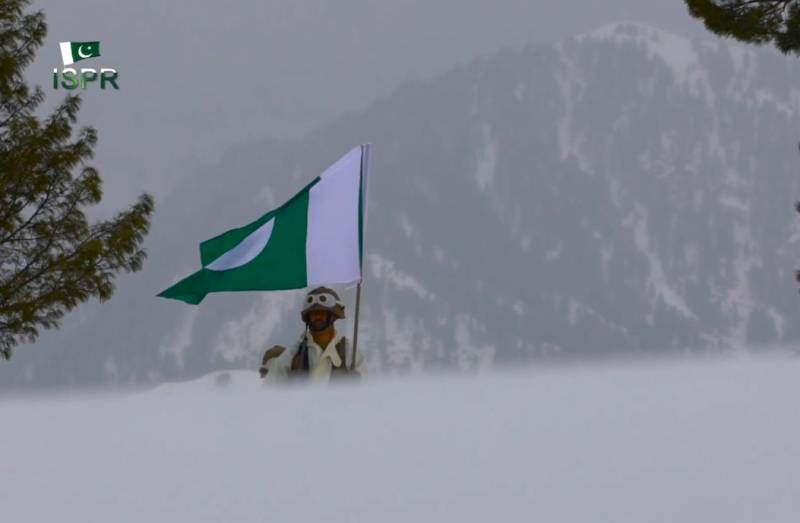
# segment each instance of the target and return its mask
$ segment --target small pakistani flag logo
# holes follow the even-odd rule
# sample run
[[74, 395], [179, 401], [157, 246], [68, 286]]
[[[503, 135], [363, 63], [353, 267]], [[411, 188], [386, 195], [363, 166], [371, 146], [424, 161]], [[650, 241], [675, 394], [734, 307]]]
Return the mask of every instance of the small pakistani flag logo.
[[59, 42], [64, 67], [70, 65], [81, 60], [100, 56], [100, 41], [93, 41], [91, 42]]

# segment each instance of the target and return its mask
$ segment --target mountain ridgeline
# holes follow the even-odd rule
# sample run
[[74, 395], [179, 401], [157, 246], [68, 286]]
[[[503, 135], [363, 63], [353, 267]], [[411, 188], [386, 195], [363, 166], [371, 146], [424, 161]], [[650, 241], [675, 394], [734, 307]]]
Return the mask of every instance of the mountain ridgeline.
[[206, 172], [187, 175], [185, 183], [160, 203], [148, 244], [149, 258], [142, 273], [125, 277], [111, 303], [82, 308], [34, 347], [22, 347], [9, 364], [0, 367], [0, 387], [147, 383], [191, 377], [221, 368], [254, 367], [266, 345], [291, 342], [301, 333], [299, 292], [212, 294], [197, 308], [153, 296], [199, 266], [198, 242], [246, 223], [279, 204], [356, 144], [373, 142], [360, 344], [373, 370], [390, 373], [534, 364], [547, 358], [596, 357], [614, 353], [656, 354], [761, 351], [800, 342], [800, 331], [793, 320], [799, 300], [793, 278], [800, 234], [792, 203], [800, 196], [800, 165], [796, 147], [800, 134], [800, 72], [797, 61], [770, 51], [689, 40], [641, 24], [620, 23], [557, 43], [506, 51], [466, 64], [430, 81], [406, 85], [360, 113], [349, 114], [297, 141], [240, 144]]

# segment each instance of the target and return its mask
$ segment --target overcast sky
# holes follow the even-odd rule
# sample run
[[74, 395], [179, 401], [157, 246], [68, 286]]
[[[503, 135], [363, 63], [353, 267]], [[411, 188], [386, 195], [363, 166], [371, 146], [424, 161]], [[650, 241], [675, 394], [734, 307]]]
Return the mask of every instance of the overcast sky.
[[622, 19], [638, 20], [692, 37], [706, 35], [700, 23], [690, 18], [681, 0], [615, 0], [574, 3], [557, 0], [523, 1], [448, 0], [336, 1], [315, 0], [226, 2], [170, 1], [47, 0], [35, 2], [33, 7], [45, 10], [49, 29], [47, 38], [28, 74], [29, 81], [43, 85], [52, 104], [66, 93], [51, 88], [52, 68], [61, 67], [58, 41], [101, 41], [101, 58], [85, 62], [87, 67], [115, 67], [119, 72], [120, 91], [102, 91], [95, 85], [83, 92], [84, 104], [79, 123], [93, 125], [100, 131], [96, 162], [106, 183], [105, 213], [128, 202], [144, 189], [162, 197], [182, 176], [189, 176], [200, 164], [214, 161], [230, 144], [273, 136], [295, 136], [348, 110], [359, 108], [408, 81], [428, 78], [461, 63], [506, 47], [518, 47], [533, 42], [554, 40]]

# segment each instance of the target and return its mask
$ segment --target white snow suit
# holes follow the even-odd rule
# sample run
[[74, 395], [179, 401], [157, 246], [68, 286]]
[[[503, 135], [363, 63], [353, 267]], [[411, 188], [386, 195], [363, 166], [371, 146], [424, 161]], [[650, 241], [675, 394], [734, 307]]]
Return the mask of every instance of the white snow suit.
[[[264, 379], [269, 383], [284, 382], [297, 378], [307, 378], [313, 383], [327, 383], [332, 379], [362, 377], [364, 369], [364, 359], [362, 351], [358, 351], [355, 369], [351, 371], [352, 357], [352, 346], [345, 336], [337, 332], [324, 350], [314, 340], [310, 333], [302, 335], [289, 349], [285, 350], [278, 356], [271, 358], [262, 365], [262, 369], [266, 369], [267, 373]], [[306, 351], [300, 349], [305, 340]]]

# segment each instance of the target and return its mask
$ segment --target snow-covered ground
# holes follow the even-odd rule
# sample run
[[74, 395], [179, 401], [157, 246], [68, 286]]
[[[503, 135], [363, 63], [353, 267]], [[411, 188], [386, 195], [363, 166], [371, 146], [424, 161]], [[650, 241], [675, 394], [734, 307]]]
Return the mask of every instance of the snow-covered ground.
[[546, 522], [792, 522], [800, 521], [800, 358], [549, 370], [470, 378], [444, 377], [321, 389], [263, 389], [253, 373], [232, 373], [225, 387], [220, 376], [123, 395], [56, 398], [6, 398], [0, 401], [0, 522], [293, 522], [533, 521]]

